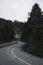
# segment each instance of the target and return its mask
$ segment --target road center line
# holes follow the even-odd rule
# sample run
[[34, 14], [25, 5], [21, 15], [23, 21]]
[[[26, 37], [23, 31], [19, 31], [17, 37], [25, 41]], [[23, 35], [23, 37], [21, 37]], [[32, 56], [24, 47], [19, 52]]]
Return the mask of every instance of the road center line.
[[11, 51], [12, 51], [13, 56], [23, 63], [25, 63], [27, 65], [31, 65], [31, 64], [18, 57], [18, 56], [14, 54], [13, 49], [14, 51], [14, 47]]

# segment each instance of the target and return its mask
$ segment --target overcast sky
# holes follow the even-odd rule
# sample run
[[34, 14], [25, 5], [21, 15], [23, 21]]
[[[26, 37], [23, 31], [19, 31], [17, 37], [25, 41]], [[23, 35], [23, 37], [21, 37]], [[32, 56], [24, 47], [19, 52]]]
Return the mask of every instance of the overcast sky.
[[9, 19], [15, 21], [13, 20], [26, 21], [28, 16], [27, 14], [29, 14], [27, 13], [31, 11], [32, 7], [34, 4], [34, 3], [38, 3], [39, 4], [41, 9], [43, 10], [43, 0], [0, 0], [0, 18], [2, 18]]

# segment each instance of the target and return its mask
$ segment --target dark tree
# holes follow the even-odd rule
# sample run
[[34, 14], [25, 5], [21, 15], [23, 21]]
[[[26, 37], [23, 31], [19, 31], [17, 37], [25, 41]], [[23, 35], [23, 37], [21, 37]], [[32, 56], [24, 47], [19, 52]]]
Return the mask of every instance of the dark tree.
[[11, 20], [7, 20], [0, 18], [0, 42], [4, 42], [7, 41], [5, 42], [13, 40], [14, 38], [14, 34], [13, 25], [11, 24], [13, 24]]
[[30, 15], [31, 19], [33, 17], [40, 17], [42, 13], [41, 14], [41, 10], [38, 4], [36, 2], [32, 8], [32, 11]]
[[28, 19], [26, 23], [24, 24], [23, 31], [21, 38], [22, 40], [26, 42], [26, 46], [25, 47], [26, 51], [27, 51], [33, 54], [43, 57], [43, 16], [40, 8], [38, 4], [36, 3], [35, 3], [30, 14], [30, 19], [28, 16]]

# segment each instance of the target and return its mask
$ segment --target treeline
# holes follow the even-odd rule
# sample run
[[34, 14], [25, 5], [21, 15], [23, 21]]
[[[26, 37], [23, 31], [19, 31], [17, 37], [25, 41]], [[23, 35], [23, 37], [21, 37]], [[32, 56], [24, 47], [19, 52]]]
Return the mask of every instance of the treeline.
[[32, 10], [30, 14], [30, 18], [29, 16], [28, 19], [26, 23], [24, 24], [23, 31], [21, 38], [22, 41], [26, 42], [25, 49], [27, 51], [33, 54], [38, 56], [43, 57], [43, 14], [41, 10], [41, 9], [37, 3], [36, 2], [32, 8]]
[[12, 41], [14, 38], [15, 32], [14, 34], [13, 26], [13, 22], [11, 20], [7, 20], [0, 18], [0, 43], [5, 42]]
[[15, 36], [16, 32], [15, 34], [16, 29], [19, 29], [19, 32], [21, 32], [23, 28], [24, 23], [17, 20], [14, 20], [14, 22], [10, 20], [5, 20], [7, 19], [0, 18], [0, 43], [7, 42], [14, 40], [15, 40]]
[[24, 23], [17, 20], [14, 20], [13, 25], [13, 27], [15, 30], [18, 29], [21, 31], [22, 31]]

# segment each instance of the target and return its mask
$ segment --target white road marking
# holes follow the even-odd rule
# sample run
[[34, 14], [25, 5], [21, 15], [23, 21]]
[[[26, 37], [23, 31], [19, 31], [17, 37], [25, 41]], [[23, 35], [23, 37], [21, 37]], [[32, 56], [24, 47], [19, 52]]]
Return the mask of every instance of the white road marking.
[[23, 63], [25, 63], [27, 65], [31, 65], [31, 64], [18, 57], [18, 56], [14, 54], [13, 49], [14, 51], [14, 47], [11, 51], [12, 51], [13, 56]]

